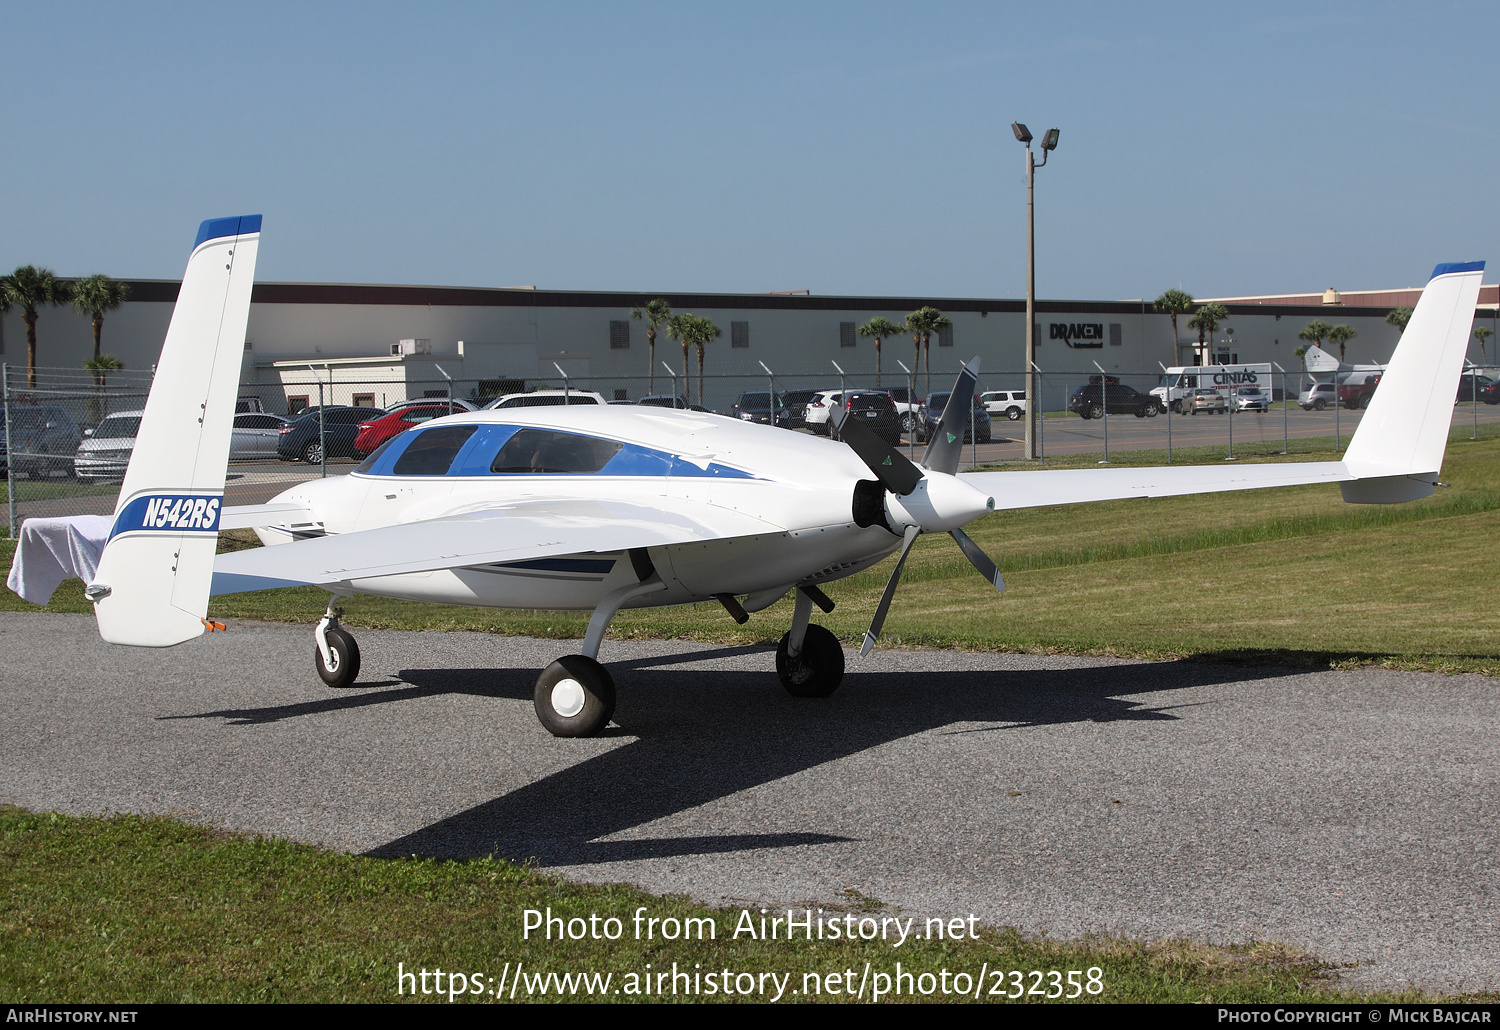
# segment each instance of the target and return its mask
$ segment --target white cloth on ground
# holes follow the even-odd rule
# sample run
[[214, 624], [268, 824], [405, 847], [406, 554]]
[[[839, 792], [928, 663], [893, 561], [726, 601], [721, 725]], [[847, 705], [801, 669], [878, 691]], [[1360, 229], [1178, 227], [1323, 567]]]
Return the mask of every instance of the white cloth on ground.
[[88, 515], [52, 518], [29, 518], [23, 522], [19, 541], [7, 581], [7, 587], [32, 604], [45, 605], [63, 580], [76, 577], [87, 583], [92, 581], [113, 522], [112, 517]]

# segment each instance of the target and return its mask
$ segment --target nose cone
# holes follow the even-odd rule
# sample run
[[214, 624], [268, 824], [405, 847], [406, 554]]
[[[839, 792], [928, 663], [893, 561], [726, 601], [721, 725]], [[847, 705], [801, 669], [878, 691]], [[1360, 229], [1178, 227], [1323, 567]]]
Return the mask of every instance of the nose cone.
[[886, 513], [890, 525], [897, 530], [914, 525], [925, 532], [944, 532], [961, 527], [994, 510], [994, 502], [992, 497], [950, 475], [929, 471], [911, 494], [904, 496], [886, 493]]

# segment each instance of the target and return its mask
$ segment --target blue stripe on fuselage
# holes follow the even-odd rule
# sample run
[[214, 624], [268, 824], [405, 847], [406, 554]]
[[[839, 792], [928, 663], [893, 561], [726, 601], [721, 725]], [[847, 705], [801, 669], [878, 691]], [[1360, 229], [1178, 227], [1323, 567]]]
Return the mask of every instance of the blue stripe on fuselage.
[[[627, 442], [597, 473], [505, 473], [507, 480], [526, 475], [555, 479], [559, 475], [702, 478], [757, 479], [751, 473], [714, 462], [701, 466], [672, 453]], [[538, 428], [509, 425], [481, 425], [459, 450], [447, 472], [446, 476], [485, 477], [501, 475], [491, 471], [491, 466], [500, 449], [520, 428]], [[394, 476], [394, 466], [406, 449], [427, 426], [408, 430], [392, 441], [365, 475], [406, 479], [414, 477]]]

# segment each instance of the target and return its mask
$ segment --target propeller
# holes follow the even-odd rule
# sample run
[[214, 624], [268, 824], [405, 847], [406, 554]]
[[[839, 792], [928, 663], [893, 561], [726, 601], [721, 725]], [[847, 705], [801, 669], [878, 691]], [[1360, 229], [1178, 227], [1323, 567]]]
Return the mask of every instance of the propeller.
[[[888, 493], [883, 506], [885, 528], [903, 536], [899, 557], [863, 641], [860, 654], [866, 656], [878, 639], [911, 548], [922, 533], [947, 530], [972, 565], [999, 593], [1005, 590], [1004, 580], [993, 560], [959, 527], [993, 509], [993, 500], [956, 478], [973, 391], [978, 379], [979, 359], [976, 355], [961, 371], [923, 458], [922, 467], [913, 464], [898, 450], [840, 408], [833, 413], [840, 438], [853, 450]], [[856, 492], [856, 507], [861, 493]]]

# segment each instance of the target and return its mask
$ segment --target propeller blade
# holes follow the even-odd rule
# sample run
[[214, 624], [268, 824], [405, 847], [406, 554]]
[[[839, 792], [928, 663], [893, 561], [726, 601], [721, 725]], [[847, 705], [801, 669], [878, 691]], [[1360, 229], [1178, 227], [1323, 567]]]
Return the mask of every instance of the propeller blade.
[[897, 449], [852, 417], [845, 417], [839, 424], [840, 436], [887, 489], [901, 496], [909, 495], [924, 476], [922, 471], [914, 465]]
[[928, 469], [952, 475], [956, 473], [960, 462], [964, 434], [968, 426], [981, 359], [976, 355], [959, 374], [939, 422], [930, 440], [922, 462]]
[[918, 527], [910, 526], [905, 529], [903, 542], [897, 562], [880, 601], [869, 629], [866, 633], [860, 652], [861, 657], [867, 656], [877, 640], [884, 622], [909, 552], [921, 532]]
[[998, 592], [1002, 593], [1006, 590], [1003, 578], [996, 565], [980, 547], [966, 534], [961, 529], [950, 530], [950, 534], [960, 547], [965, 555], [978, 572], [987, 579]]

